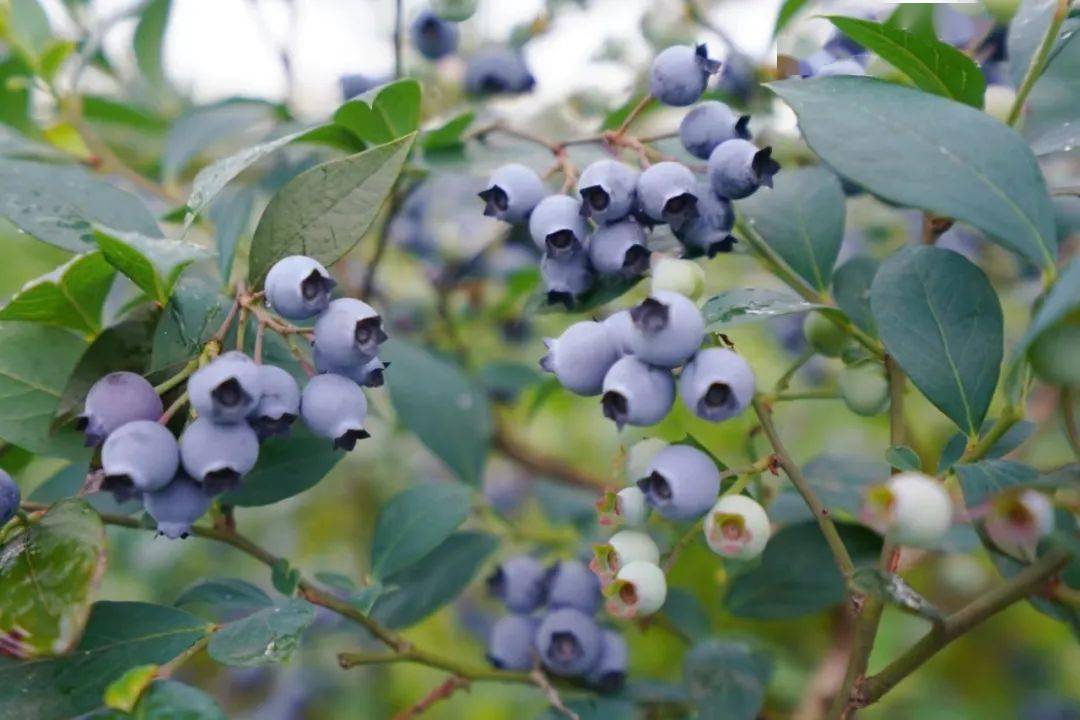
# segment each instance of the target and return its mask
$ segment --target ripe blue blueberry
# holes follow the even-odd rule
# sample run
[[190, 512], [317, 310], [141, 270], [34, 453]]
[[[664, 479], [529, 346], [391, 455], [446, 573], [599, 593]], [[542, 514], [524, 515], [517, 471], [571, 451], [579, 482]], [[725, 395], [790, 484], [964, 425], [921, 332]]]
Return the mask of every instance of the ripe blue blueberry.
[[580, 252], [584, 248], [588, 234], [588, 226], [581, 212], [581, 203], [566, 195], [551, 195], [538, 202], [529, 219], [529, 230], [534, 242], [538, 248], [552, 258], [560, 258]]
[[497, 168], [490, 177], [485, 188], [478, 193], [485, 203], [484, 215], [512, 223], [521, 223], [526, 220], [540, 201], [544, 198], [545, 190], [542, 180], [532, 169], [517, 163], [511, 163]]
[[577, 189], [582, 199], [581, 212], [601, 224], [619, 221], [631, 213], [635, 206], [636, 188], [639, 172], [628, 165], [614, 160], [605, 159], [593, 163], [584, 169], [578, 180]]
[[364, 387], [381, 387], [385, 381], [384, 374], [390, 363], [383, 363], [377, 356], [369, 358], [362, 358], [359, 363], [348, 366], [342, 367], [328, 361], [318, 347], [314, 347], [313, 356], [315, 368], [319, 373], [331, 373], [345, 376]]
[[586, 564], [577, 560], [564, 560], [549, 568], [547, 575], [547, 588], [546, 595], [549, 608], [571, 607], [589, 615], [593, 614], [599, 609], [602, 599], [599, 580]]
[[662, 103], [672, 106], [686, 106], [696, 101], [704, 91], [710, 75], [716, 73], [720, 68], [720, 62], [708, 58], [706, 45], [700, 44], [694, 47], [680, 45], [668, 47], [656, 56], [650, 70], [650, 93]]
[[798, 61], [798, 71], [800, 76], [806, 78], [817, 76], [821, 68], [836, 61], [836, 56], [832, 53], [826, 50], [820, 50]]
[[257, 365], [241, 353], [233, 351], [220, 356], [194, 373], [189, 380], [187, 386], [191, 404], [199, 416], [220, 424], [243, 422], [257, 406], [262, 394], [262, 379]]
[[589, 290], [595, 282], [595, 274], [589, 261], [587, 252], [583, 251], [566, 256], [554, 258], [545, 254], [542, 259], [540, 268], [548, 303], [553, 304], [561, 303], [572, 309], [575, 299]]
[[302, 393], [301, 402], [301, 416], [308, 427], [314, 434], [333, 440], [334, 447], [351, 451], [358, 440], [370, 437], [364, 426], [367, 408], [366, 398], [361, 388], [349, 378], [335, 374], [322, 374], [310, 378]]
[[572, 325], [557, 339], [544, 339], [549, 351], [539, 362], [543, 369], [554, 373], [562, 386], [578, 395], [588, 396], [600, 394], [603, 385], [604, 377], [621, 355], [603, 324], [595, 321], [582, 321]]
[[258, 404], [249, 416], [249, 421], [259, 438], [263, 439], [287, 432], [289, 427], [299, 415], [300, 397], [299, 387], [293, 376], [283, 369], [273, 365], [259, 365], [258, 370], [261, 378], [263, 391]]
[[718, 196], [709, 182], [699, 182], [697, 189], [697, 216], [684, 224], [675, 234], [680, 241], [688, 250], [690, 256], [704, 254], [711, 258], [719, 253], [730, 252], [736, 241], [731, 232], [734, 225], [735, 217], [731, 202], [725, 198]]
[[314, 329], [314, 346], [327, 362], [338, 367], [350, 367], [365, 363], [377, 354], [378, 348], [388, 337], [382, 326], [382, 319], [375, 309], [363, 301], [352, 298], [341, 298], [331, 302], [328, 308], [317, 320]]
[[650, 221], [669, 223], [673, 230], [677, 230], [698, 215], [697, 205], [698, 201], [697, 191], [698, 183], [692, 171], [680, 162], [665, 161], [650, 166], [642, 172], [638, 179], [637, 190], [638, 199], [642, 210]]
[[720, 489], [720, 473], [714, 461], [704, 452], [688, 445], [671, 445], [658, 452], [648, 467], [646, 476], [637, 481], [639, 488], [645, 493], [647, 502], [663, 516], [673, 520], [686, 520], [695, 519], [704, 515], [715, 502]]
[[505, 560], [486, 580], [487, 591], [494, 597], [502, 601], [511, 613], [530, 613], [542, 605], [545, 600], [547, 574], [542, 562], [528, 555], [518, 555]]
[[423, 11], [416, 17], [410, 28], [411, 39], [418, 52], [429, 60], [437, 60], [456, 51], [459, 39], [458, 29], [456, 25], [441, 18], [437, 15], [429, 11]]
[[748, 140], [752, 137], [748, 127], [750, 115], [736, 115], [725, 103], [717, 101], [708, 101], [700, 104], [686, 114], [680, 124], [679, 134], [683, 147], [693, 156], [707, 160], [712, 151], [721, 143], [736, 138]]
[[141, 376], [130, 372], [115, 372], [104, 376], [95, 383], [88, 392], [83, 413], [77, 417], [76, 427], [85, 434], [87, 446], [96, 446], [102, 443], [109, 434], [124, 424], [138, 420], [156, 420], [163, 412], [162, 402], [151, 384]]
[[525, 615], [510, 614], [499, 618], [491, 628], [487, 644], [486, 658], [493, 667], [504, 670], [525, 671], [533, 667], [534, 646], [533, 642], [539, 622], [536, 618]]
[[330, 276], [327, 270], [317, 261], [309, 257], [294, 254], [277, 261], [271, 268], [264, 283], [267, 302], [273, 310], [283, 317], [294, 320], [300, 320], [315, 316], [326, 309], [330, 301], [330, 294], [336, 283]]
[[717, 146], [710, 156], [708, 163], [708, 176], [713, 189], [719, 196], [733, 200], [745, 198], [752, 194], [763, 185], [771, 188], [773, 184], [773, 177], [780, 169], [780, 164], [771, 157], [772, 148], [768, 146], [759, 150], [753, 143], [746, 140], [734, 139]]
[[176, 439], [169, 430], [157, 422], [149, 420], [138, 420], [122, 426], [111, 433], [102, 447], [101, 460], [104, 477], [102, 489], [114, 492], [120, 500], [140, 492], [151, 492], [162, 488], [173, 479], [179, 466], [179, 451]]
[[670, 370], [650, 365], [633, 356], [625, 356], [616, 362], [605, 376], [602, 389], [602, 404], [604, 415], [616, 423], [620, 429], [625, 425], [645, 426], [655, 424], [664, 418], [674, 402], [675, 383]]
[[143, 499], [146, 511], [156, 521], [158, 533], [172, 539], [184, 539], [190, 534], [193, 523], [208, 511], [212, 503], [212, 497], [201, 484], [181, 474], [160, 490], [146, 494]]
[[521, 54], [513, 49], [501, 47], [493, 47], [480, 50], [470, 57], [467, 62], [465, 78], [465, 85], [467, 93], [474, 95], [516, 94], [531, 91], [535, 85], [535, 79], [530, 72]]
[[685, 405], [697, 416], [712, 422], [719, 422], [735, 416], [744, 411], [753, 399], [755, 380], [753, 372], [744, 359], [734, 352], [725, 348], [709, 348], [699, 352], [685, 367], [679, 381], [679, 393]]
[[694, 302], [682, 295], [668, 291], [657, 291], [629, 311], [634, 328], [631, 338], [634, 355], [642, 361], [661, 367], [672, 368], [682, 364], [697, 352], [704, 338], [705, 324], [700, 311]]
[[629, 355], [633, 353], [632, 338], [634, 332], [633, 323], [629, 310], [621, 310], [614, 313], [602, 321], [616, 347], [620, 355]]
[[599, 663], [589, 672], [588, 681], [603, 693], [614, 693], [621, 689], [627, 677], [629, 656], [627, 643], [619, 632], [609, 629], [603, 629], [601, 639], [601, 649]]
[[531, 478], [524, 472], [506, 461], [500, 461], [493, 458], [488, 464], [485, 472], [483, 488], [484, 497], [494, 510], [505, 517], [514, 516], [531, 493]]
[[602, 644], [600, 628], [590, 616], [573, 608], [562, 608], [546, 613], [536, 631], [535, 648], [544, 666], [553, 673], [560, 676], [583, 676], [593, 669], [600, 659]]
[[347, 101], [372, 89], [384, 83], [384, 79], [367, 76], [362, 74], [347, 74], [339, 77], [339, 86], [343, 99]]
[[259, 451], [258, 437], [253, 429], [245, 423], [218, 425], [206, 418], [199, 417], [185, 428], [179, 442], [181, 462], [186, 473], [193, 479], [202, 483], [208, 495], [216, 495], [234, 488], [238, 485], [241, 478], [255, 466]]
[[0, 527], [2, 527], [16, 515], [19, 509], [21, 498], [21, 492], [19, 487], [5, 470], [0, 469]]
[[645, 244], [645, 230], [634, 218], [628, 217], [621, 221], [601, 226], [594, 231], [589, 242], [589, 257], [594, 268], [602, 275], [616, 275], [628, 278], [640, 276], [649, 268], [649, 252]]

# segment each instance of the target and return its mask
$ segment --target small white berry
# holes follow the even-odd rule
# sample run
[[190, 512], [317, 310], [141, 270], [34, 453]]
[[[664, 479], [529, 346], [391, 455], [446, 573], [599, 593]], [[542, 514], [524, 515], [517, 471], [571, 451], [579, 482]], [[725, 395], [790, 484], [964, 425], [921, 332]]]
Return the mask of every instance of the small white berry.
[[705, 276], [704, 270], [695, 261], [677, 258], [663, 257], [652, 266], [652, 292], [667, 291], [678, 293], [692, 299], [698, 299], [704, 290]]
[[765, 511], [759, 503], [748, 497], [741, 495], [729, 495], [719, 499], [705, 517], [704, 530], [706, 541], [713, 552], [724, 557], [742, 560], [754, 558], [762, 553], [770, 536], [770, 523]]
[[644, 562], [657, 565], [660, 557], [659, 549], [654, 540], [646, 533], [636, 530], [623, 530], [614, 534], [609, 540], [607, 544], [595, 546], [595, 556], [589, 565], [600, 578], [602, 583], [606, 585], [612, 581], [622, 568], [634, 562]]
[[923, 549], [933, 549], [938, 546], [950, 528], [953, 512], [951, 499], [942, 485], [933, 478], [917, 472], [905, 472], [895, 476], [886, 483], [870, 490], [864, 510], [864, 516], [869, 524], [884, 534], [891, 542]]
[[1007, 493], [993, 501], [989, 515], [985, 518], [985, 531], [998, 548], [1009, 555], [1025, 561], [1034, 560], [1039, 541], [1053, 531], [1055, 523], [1053, 506], [1050, 500], [1043, 494], [1033, 490], [1026, 490], [1019, 493]]
[[667, 590], [664, 572], [655, 564], [643, 561], [636, 561], [627, 564], [620, 569], [614, 582], [605, 589], [605, 594], [608, 598], [606, 607], [609, 613], [618, 617], [631, 618], [650, 615], [658, 611], [663, 605], [666, 599]]

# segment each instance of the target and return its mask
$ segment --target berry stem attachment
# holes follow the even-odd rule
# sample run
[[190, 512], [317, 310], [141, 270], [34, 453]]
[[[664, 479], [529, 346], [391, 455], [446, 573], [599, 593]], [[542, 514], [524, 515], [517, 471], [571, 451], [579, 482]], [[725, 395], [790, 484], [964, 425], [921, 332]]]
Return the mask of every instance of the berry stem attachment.
[[187, 390], [180, 394], [158, 419], [159, 424], [163, 425], [167, 425], [177, 412], [189, 402], [189, 396]]
[[647, 109], [654, 99], [651, 94], [646, 94], [630, 111], [618, 128], [615, 130], [615, 135], [620, 137], [624, 135], [635, 120]]
[[181, 384], [195, 372], [199, 367], [199, 358], [195, 357], [190, 360], [179, 372], [154, 387], [155, 392], [160, 396], [166, 393]]
[[267, 324], [261, 321], [257, 323], [253, 354], [253, 359], [256, 364], [262, 364], [263, 349], [265, 334]]

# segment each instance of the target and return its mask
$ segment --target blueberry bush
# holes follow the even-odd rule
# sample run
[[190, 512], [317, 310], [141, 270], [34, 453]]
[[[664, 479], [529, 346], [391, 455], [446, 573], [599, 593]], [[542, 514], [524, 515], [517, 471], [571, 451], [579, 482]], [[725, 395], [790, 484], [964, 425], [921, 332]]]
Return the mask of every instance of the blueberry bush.
[[[1080, 718], [1075, 638], [1080, 632], [1080, 307], [1079, 10], [1071, 0], [995, 0], [968, 6], [909, 4], [845, 15], [802, 0], [783, 0], [773, 26], [778, 54], [755, 58], [707, 2], [650, 2], [632, 45], [606, 44], [594, 63], [622, 67], [627, 84], [531, 103], [547, 74], [530, 63], [530, 48], [618, 4], [549, 0], [534, 20], [494, 37], [479, 17], [487, 0], [392, 3], [393, 75], [340, 77], [340, 106], [314, 118], [286, 98], [197, 101], [167, 71], [164, 50], [172, 0], [133, 2], [111, 16], [87, 0], [0, 3], [0, 718], [19, 720], [410, 717], [726, 718]], [[119, 25], [133, 30], [124, 48], [104, 41]], [[283, 45], [282, 72], [296, 71]]]

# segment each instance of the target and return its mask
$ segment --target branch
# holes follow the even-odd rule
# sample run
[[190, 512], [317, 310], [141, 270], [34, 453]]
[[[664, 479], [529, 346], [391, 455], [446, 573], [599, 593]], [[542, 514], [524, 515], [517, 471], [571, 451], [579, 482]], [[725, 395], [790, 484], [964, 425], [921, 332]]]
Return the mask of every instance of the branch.
[[410, 720], [422, 714], [432, 706], [442, 700], [450, 698], [458, 689], [468, 690], [471, 684], [468, 680], [456, 675], [452, 675], [434, 688], [420, 700], [408, 709], [396, 715], [394, 720]]
[[394, 29], [393, 34], [394, 56], [394, 75], [395, 79], [403, 77], [403, 13], [402, 0], [395, 0]]
[[1015, 126], [1020, 118], [1027, 98], [1045, 68], [1046, 63], [1068, 11], [1070, 0], [1057, 0], [1057, 4], [1045, 35], [1030, 62], [1023, 79], [1017, 91], [1014, 102], [1007, 117], [1007, 124]]
[[602, 491], [611, 483], [603, 478], [579, 469], [560, 459], [540, 453], [516, 440], [502, 427], [498, 427], [493, 438], [493, 446], [505, 456], [527, 469], [540, 475], [553, 477], [566, 484], [594, 491]]

